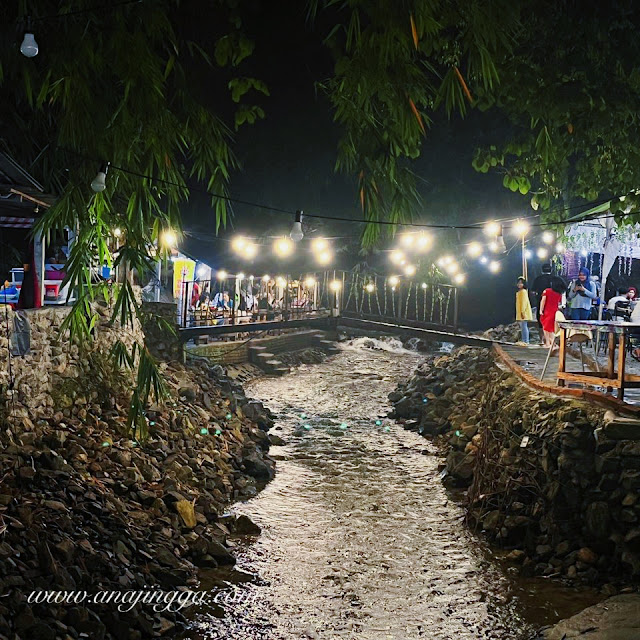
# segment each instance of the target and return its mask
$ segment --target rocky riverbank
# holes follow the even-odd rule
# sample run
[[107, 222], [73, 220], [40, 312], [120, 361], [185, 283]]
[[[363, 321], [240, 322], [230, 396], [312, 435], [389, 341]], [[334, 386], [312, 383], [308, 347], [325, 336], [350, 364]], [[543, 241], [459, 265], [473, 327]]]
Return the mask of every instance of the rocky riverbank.
[[489, 350], [461, 347], [450, 355], [429, 357], [410, 380], [391, 394], [395, 416], [405, 422], [405, 426], [439, 442], [447, 459], [442, 473], [445, 484], [465, 490], [468, 524], [508, 551], [507, 559], [519, 564], [525, 573], [599, 585], [608, 595], [637, 582], [640, 575], [640, 504], [637, 497], [640, 486], [640, 426], [585, 403], [544, 394], [525, 387], [516, 376], [499, 368]]
[[196, 587], [198, 568], [234, 563], [229, 537], [259, 532], [247, 518], [237, 519], [222, 515], [229, 501], [251, 497], [274, 474], [274, 463], [267, 455], [272, 417], [267, 409], [246, 397], [241, 386], [227, 377], [222, 367], [196, 363], [189, 367], [173, 363], [161, 365], [172, 393], [170, 401], [147, 411], [149, 438], [137, 443], [126, 429], [126, 387], [108, 384], [96, 370], [91, 378], [67, 379], [54, 393], [53, 409], [42, 411], [37, 419], [11, 413], [11, 404], [0, 434], [0, 615], [0, 639], [51, 640], [83, 637], [131, 640], [177, 634], [181, 613], [157, 612], [141, 603], [126, 613], [114, 605], [77, 605], [29, 604], [25, 598], [34, 590], [84, 590], [91, 594], [104, 590], [180, 589]]

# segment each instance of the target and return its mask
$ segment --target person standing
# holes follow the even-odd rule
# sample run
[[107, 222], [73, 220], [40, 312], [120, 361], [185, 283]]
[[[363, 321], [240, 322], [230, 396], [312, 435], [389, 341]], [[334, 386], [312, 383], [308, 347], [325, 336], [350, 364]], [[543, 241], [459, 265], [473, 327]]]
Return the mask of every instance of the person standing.
[[521, 341], [525, 344], [529, 345], [529, 333], [528, 322], [533, 319], [532, 311], [528, 295], [526, 279], [523, 277], [519, 277], [517, 281], [516, 304], [516, 320], [519, 322], [521, 330]]
[[597, 297], [596, 288], [590, 277], [590, 271], [585, 267], [580, 267], [578, 278], [571, 284], [567, 297], [570, 310], [570, 318], [573, 320], [585, 320], [589, 319], [591, 313], [592, 301]]
[[544, 291], [540, 303], [541, 315], [540, 317], [543, 329], [544, 339], [544, 344], [547, 348], [552, 346], [556, 330], [555, 325], [556, 315], [562, 300], [562, 295], [564, 291], [564, 286], [562, 282], [557, 280], [552, 282], [552, 286]]
[[538, 324], [540, 336], [540, 344], [545, 344], [544, 335], [544, 331], [541, 320], [541, 301], [544, 291], [551, 288], [554, 282], [558, 282], [563, 288], [563, 292], [566, 291], [567, 286], [562, 277], [553, 274], [551, 265], [547, 263], [542, 265], [542, 273], [535, 278], [531, 287], [534, 296], [534, 301], [536, 305], [536, 317]]

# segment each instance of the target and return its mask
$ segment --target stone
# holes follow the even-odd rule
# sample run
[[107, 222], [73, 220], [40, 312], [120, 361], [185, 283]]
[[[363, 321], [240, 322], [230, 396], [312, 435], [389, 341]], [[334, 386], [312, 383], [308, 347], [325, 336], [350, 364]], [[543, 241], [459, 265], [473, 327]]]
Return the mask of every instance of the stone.
[[598, 557], [592, 550], [587, 547], [582, 547], [584, 548], [579, 549], [577, 555], [578, 560], [586, 564], [596, 564]]
[[588, 531], [595, 537], [599, 539], [605, 539], [609, 536], [610, 522], [609, 505], [605, 502], [600, 501], [591, 503], [586, 510], [585, 518]]
[[181, 517], [184, 524], [188, 528], [194, 528], [197, 524], [194, 507], [193, 503], [189, 501], [185, 500], [179, 500], [174, 503], [174, 507]]

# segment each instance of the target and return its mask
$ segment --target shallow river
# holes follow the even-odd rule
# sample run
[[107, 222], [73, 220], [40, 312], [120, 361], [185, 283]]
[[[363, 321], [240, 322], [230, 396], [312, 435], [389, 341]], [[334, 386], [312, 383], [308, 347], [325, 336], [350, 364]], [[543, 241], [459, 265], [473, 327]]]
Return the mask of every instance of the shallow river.
[[599, 599], [593, 593], [568, 589], [547, 581], [520, 579], [496, 558], [481, 540], [467, 531], [463, 522], [463, 510], [441, 485], [435, 448], [421, 436], [406, 431], [385, 416], [389, 410], [387, 396], [398, 380], [410, 376], [420, 357], [392, 343], [359, 338], [322, 364], [299, 368], [286, 377], [257, 380], [246, 391], [278, 414], [274, 431], [287, 443], [270, 451], [277, 460], [277, 477], [256, 498], [234, 506], [233, 512], [246, 514], [264, 529], [260, 538], [239, 547], [237, 568], [225, 574], [217, 571], [203, 575], [217, 603], [198, 614], [188, 638], [281, 639], [299, 638], [389, 640], [461, 640], [485, 638], [517, 640], [531, 638], [537, 628], [573, 614]]

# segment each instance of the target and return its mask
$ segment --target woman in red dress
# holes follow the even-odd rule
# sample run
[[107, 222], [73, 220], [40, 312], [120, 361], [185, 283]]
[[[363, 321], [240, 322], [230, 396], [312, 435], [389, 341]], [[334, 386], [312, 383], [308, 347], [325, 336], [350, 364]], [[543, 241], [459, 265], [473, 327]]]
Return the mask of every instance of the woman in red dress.
[[555, 317], [562, 300], [563, 286], [560, 282], [554, 281], [551, 287], [544, 290], [540, 304], [540, 318], [544, 334], [544, 345], [550, 348], [553, 343], [555, 331]]

